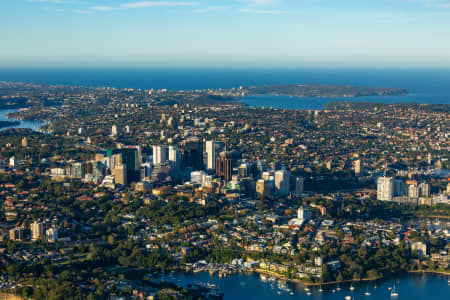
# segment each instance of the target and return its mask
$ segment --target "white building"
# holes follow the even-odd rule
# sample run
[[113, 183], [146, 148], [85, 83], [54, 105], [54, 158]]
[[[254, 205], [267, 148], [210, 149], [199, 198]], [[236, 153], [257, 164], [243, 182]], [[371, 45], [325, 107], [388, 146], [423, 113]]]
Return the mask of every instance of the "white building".
[[297, 218], [300, 219], [307, 221], [311, 219], [311, 210], [302, 206], [301, 208], [300, 206], [297, 212]]
[[206, 174], [205, 172], [201, 171], [194, 171], [190, 173], [190, 179], [191, 183], [197, 183], [201, 185], [203, 185]]
[[288, 194], [289, 193], [290, 185], [290, 174], [288, 171], [284, 170], [280, 170], [275, 172], [275, 190], [278, 195], [283, 196]]
[[215, 170], [216, 168], [216, 160], [218, 153], [222, 150], [223, 146], [223, 142], [211, 141], [206, 141], [206, 151], [207, 165], [207, 169], [210, 170]]
[[116, 125], [113, 125], [111, 131], [111, 135], [113, 136], [117, 136], [118, 134], [118, 129]]
[[425, 243], [421, 242], [416, 242], [412, 244], [411, 245], [411, 249], [412, 251], [416, 251], [422, 256], [426, 256], [427, 254], [427, 245]]
[[57, 241], [58, 237], [58, 230], [54, 228], [50, 228], [46, 230], [46, 234], [48, 242], [53, 243], [55, 243]]
[[168, 159], [177, 169], [180, 165], [181, 161], [181, 155], [179, 149], [175, 146], [169, 146], [168, 155]]
[[377, 181], [377, 199], [383, 201], [392, 201], [394, 194], [394, 181], [392, 177], [379, 177]]
[[167, 161], [168, 161], [169, 157], [169, 148], [166, 146], [161, 146], [153, 146], [153, 165], [155, 166]]
[[31, 224], [30, 228], [31, 230], [32, 240], [37, 240], [42, 236], [44, 232], [44, 228], [43, 223], [39, 223], [36, 221], [35, 221]]

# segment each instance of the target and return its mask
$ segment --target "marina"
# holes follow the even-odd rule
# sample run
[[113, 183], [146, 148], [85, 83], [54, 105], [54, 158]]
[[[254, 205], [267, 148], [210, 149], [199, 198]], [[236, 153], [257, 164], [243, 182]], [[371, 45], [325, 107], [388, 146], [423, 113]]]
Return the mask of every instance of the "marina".
[[238, 273], [225, 277], [221, 277], [217, 274], [211, 275], [206, 272], [201, 272], [196, 274], [188, 273], [173, 273], [165, 275], [156, 276], [153, 280], [162, 280], [184, 286], [195, 284], [200, 282], [213, 285], [224, 294], [224, 299], [325, 299], [323, 300], [348, 299], [423, 299], [427, 298], [434, 299], [447, 299], [450, 292], [450, 287], [447, 276], [433, 275], [412, 274], [396, 279], [392, 279], [380, 280], [376, 282], [365, 283], [343, 284], [332, 286], [311, 286], [309, 287], [299, 283], [291, 283], [285, 282], [273, 277], [251, 273]]

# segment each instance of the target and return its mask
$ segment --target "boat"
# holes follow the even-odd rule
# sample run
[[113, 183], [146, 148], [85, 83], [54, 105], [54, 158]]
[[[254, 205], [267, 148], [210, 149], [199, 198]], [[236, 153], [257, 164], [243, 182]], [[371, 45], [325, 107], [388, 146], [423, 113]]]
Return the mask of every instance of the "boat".
[[365, 294], [366, 296], [370, 296], [371, 294], [368, 290], [368, 286], [367, 286]]
[[307, 292], [307, 295], [311, 295], [311, 292]]
[[334, 294], [336, 290], [334, 289], [332, 291]]
[[324, 291], [320, 285], [319, 292], [323, 292]]
[[345, 300], [351, 300], [352, 299], [351, 296], [345, 296]]
[[304, 288], [304, 292], [305, 291], [309, 292], [310, 290], [307, 286]]
[[399, 296], [398, 292], [396, 292], [395, 288], [395, 284], [391, 292], [391, 297], [395, 297], [394, 298]]
[[336, 290], [339, 291], [341, 290], [340, 285], [339, 287], [339, 283]]
[[351, 290], [349, 291], [353, 291], [355, 289], [353, 285], [351, 285], [349, 289]]

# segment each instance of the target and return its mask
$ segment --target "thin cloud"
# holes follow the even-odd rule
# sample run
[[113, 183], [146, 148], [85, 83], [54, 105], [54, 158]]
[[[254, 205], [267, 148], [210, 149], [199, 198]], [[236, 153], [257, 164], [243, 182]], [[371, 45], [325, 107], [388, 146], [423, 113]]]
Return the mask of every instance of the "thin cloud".
[[243, 8], [239, 10], [241, 13], [256, 14], [269, 14], [273, 15], [286, 14], [287, 12], [288, 11], [278, 10], [274, 10], [256, 9], [247, 8]]
[[84, 14], [88, 15], [89, 14], [93, 14], [94, 12], [90, 10], [89, 10], [73, 9], [72, 12], [79, 14]]
[[136, 2], [132, 2], [123, 4], [119, 7], [124, 8], [140, 8], [159, 7], [175, 7], [190, 6], [194, 6], [198, 4], [197, 2], [178, 2], [158, 1], [140, 1]]
[[221, 12], [225, 11], [229, 9], [229, 7], [221, 6], [214, 6], [210, 7], [202, 8], [194, 10], [194, 13], [200, 13], [200, 14], [204, 13], [217, 12]]
[[114, 8], [110, 6], [95, 6], [91, 7], [91, 10], [100, 11], [110, 11], [114, 10]]

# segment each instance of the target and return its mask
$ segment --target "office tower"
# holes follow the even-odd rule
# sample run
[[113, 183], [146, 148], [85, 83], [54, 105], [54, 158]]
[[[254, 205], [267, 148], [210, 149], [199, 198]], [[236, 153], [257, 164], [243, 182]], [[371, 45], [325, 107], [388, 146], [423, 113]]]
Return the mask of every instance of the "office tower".
[[377, 199], [383, 201], [392, 201], [392, 199], [394, 195], [394, 181], [392, 177], [379, 177], [377, 181]]
[[407, 196], [408, 194], [408, 190], [406, 185], [404, 181], [399, 179], [394, 179], [394, 183], [393, 196], [397, 197], [398, 196]]
[[204, 168], [203, 151], [203, 142], [199, 139], [196, 136], [185, 141], [183, 149], [183, 166], [186, 168], [190, 167], [194, 170], [201, 170]]
[[209, 170], [215, 170], [216, 168], [216, 163], [218, 154], [223, 147], [225, 145], [221, 142], [213, 141], [207, 141], [206, 144], [206, 148], [207, 168]]
[[155, 166], [167, 161], [168, 161], [169, 157], [169, 148], [166, 146], [160, 145], [162, 146], [153, 146], [153, 165]]
[[9, 237], [11, 241], [21, 241], [23, 238], [23, 232], [22, 228], [17, 227], [12, 229], [9, 232]]
[[263, 179], [261, 179], [257, 181], [256, 186], [256, 192], [259, 196], [264, 197], [270, 196], [271, 194], [271, 186], [270, 182]]
[[284, 170], [280, 170], [275, 172], [275, 190], [278, 195], [283, 196], [288, 194], [289, 193], [290, 181], [290, 174], [288, 171]]
[[311, 219], [311, 210], [302, 206], [303, 207], [299, 207], [297, 214], [298, 214], [297, 218], [301, 220], [307, 221]]
[[354, 169], [355, 173], [356, 176], [360, 176], [364, 175], [365, 170], [364, 169], [364, 163], [361, 159], [355, 161]]
[[22, 144], [22, 147], [28, 147], [28, 142], [26, 137], [23, 137], [21, 144]]
[[231, 181], [234, 162], [235, 153], [232, 151], [229, 151], [225, 152], [221, 152], [219, 156], [216, 160], [216, 175], [226, 181]]
[[105, 175], [105, 166], [102, 162], [98, 161], [93, 161], [92, 164], [92, 173], [94, 176], [101, 177]]
[[422, 197], [429, 197], [430, 195], [430, 185], [428, 183], [422, 182], [424, 183], [419, 184], [419, 189], [421, 198]]
[[140, 180], [140, 167], [142, 163], [142, 155], [140, 146], [124, 146], [120, 148], [113, 151], [116, 154], [120, 154], [122, 158], [122, 164], [126, 165], [127, 175], [127, 182], [138, 181]]
[[115, 183], [119, 185], [126, 186], [127, 184], [127, 169], [126, 165], [122, 164], [123, 165], [119, 165], [112, 169], [111, 170], [111, 174], [114, 178], [115, 179]]
[[181, 156], [180, 152], [176, 146], [169, 146], [168, 151], [168, 160], [172, 163], [175, 168], [179, 168], [181, 161]]
[[408, 196], [410, 199], [413, 198], [419, 198], [419, 187], [415, 184], [410, 184], [408, 187]]
[[151, 176], [152, 168], [150, 163], [146, 162], [141, 165], [141, 173], [140, 177], [142, 181], [143, 179]]
[[239, 176], [241, 176], [243, 178], [248, 177], [250, 174], [250, 168], [248, 164], [247, 163], [243, 163], [243, 165], [242, 163], [240, 167], [239, 165]]
[[303, 194], [304, 190], [304, 178], [302, 177], [297, 177], [295, 181], [295, 190], [296, 194], [300, 195]]
[[130, 126], [128, 125], [126, 125], [125, 127], [125, 131], [128, 135], [131, 131]]
[[32, 240], [37, 240], [43, 235], [44, 231], [44, 227], [42, 223], [37, 223], [39, 222], [35, 221], [31, 224], [31, 230]]
[[50, 243], [55, 243], [57, 241], [58, 237], [58, 230], [55, 228], [50, 228], [46, 230], [47, 241]]
[[111, 131], [111, 135], [113, 136], [117, 136], [118, 134], [118, 129], [116, 125], [113, 125]]
[[82, 163], [80, 162], [76, 162], [71, 165], [69, 175], [70, 173], [70, 177], [80, 179], [84, 177], [85, 173], [85, 171]]

